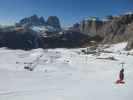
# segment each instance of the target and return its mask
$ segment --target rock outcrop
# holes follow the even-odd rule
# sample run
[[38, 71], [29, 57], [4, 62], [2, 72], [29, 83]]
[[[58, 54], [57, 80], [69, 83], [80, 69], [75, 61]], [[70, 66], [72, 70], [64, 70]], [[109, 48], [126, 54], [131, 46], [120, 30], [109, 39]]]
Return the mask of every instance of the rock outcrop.
[[102, 27], [103, 22], [97, 18], [95, 17], [90, 17], [92, 18], [88, 18], [82, 21], [81, 20], [80, 27], [80, 31], [91, 36], [95, 36], [96, 34]]
[[22, 26], [28, 28], [26, 27], [39, 26], [47, 26], [55, 28], [57, 30], [61, 30], [61, 27], [59, 18], [56, 16], [52, 16], [48, 17], [47, 21], [45, 21], [43, 17], [39, 17], [35, 14], [32, 16], [24, 18], [17, 23], [16, 22], [16, 26]]
[[109, 43], [107, 42], [111, 43], [115, 43], [119, 42], [128, 41], [129, 40], [129, 36], [130, 32], [128, 32], [129, 23], [130, 25], [133, 21], [133, 14], [126, 14], [116, 17], [114, 17], [112, 21], [108, 24], [107, 23], [105, 27], [102, 27], [106, 29], [102, 32], [105, 34], [104, 38], [103, 43]]
[[38, 17], [35, 13], [35, 15], [29, 17], [23, 18], [23, 19], [18, 22], [20, 23], [16, 23], [16, 26], [23, 26], [28, 27], [29, 26], [33, 26], [46, 25], [46, 23], [43, 17]]
[[56, 16], [49, 16], [46, 23], [48, 23], [46, 24], [60, 30], [61, 28], [59, 18]]
[[[104, 39], [105, 42], [109, 42], [108, 38], [111, 39], [109, 38], [113, 38], [113, 40], [117, 42], [117, 41], [120, 42], [118, 41], [123, 41], [123, 38], [119, 37], [123, 35], [124, 35], [125, 32], [127, 27], [128, 27], [128, 26], [133, 20], [133, 13], [131, 13], [127, 14], [129, 13], [118, 16], [108, 16], [101, 20], [95, 17], [88, 18], [82, 21], [81, 20], [80, 27], [80, 31], [91, 36], [98, 35], [105, 37], [105, 41]], [[127, 40], [127, 39], [128, 38], [124, 39]], [[122, 39], [117, 39], [120, 38]]]
[[75, 25], [74, 23], [72, 27], [69, 27], [69, 30], [80, 32], [80, 24], [79, 23], [75, 23]]
[[129, 49], [133, 48], [133, 42], [132, 44], [133, 38], [132, 40], [133, 36], [132, 28], [133, 26], [133, 13], [129, 12], [131, 13], [127, 13], [119, 16], [112, 16], [110, 15], [101, 20], [96, 17], [93, 17], [82, 20], [79, 26], [79, 28], [80, 32], [84, 32], [83, 33], [88, 35], [92, 37], [97, 36], [97, 35], [103, 38], [103, 41], [100, 42], [105, 43], [116, 43], [121, 42], [128, 41], [128, 44], [127, 49]]
[[133, 22], [130, 24], [129, 24], [125, 32], [127, 35], [128, 33], [128, 43], [126, 49], [127, 50], [133, 49]]

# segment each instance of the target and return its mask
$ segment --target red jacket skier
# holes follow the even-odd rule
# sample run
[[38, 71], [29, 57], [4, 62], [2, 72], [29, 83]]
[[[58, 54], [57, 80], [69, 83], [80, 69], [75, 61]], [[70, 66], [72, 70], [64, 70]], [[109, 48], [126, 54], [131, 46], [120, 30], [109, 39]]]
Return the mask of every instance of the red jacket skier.
[[121, 69], [119, 74], [119, 78], [116, 82], [116, 84], [125, 84], [124, 77], [124, 68], [123, 68], [125, 63], [124, 62], [120, 63], [122, 64], [122, 69]]

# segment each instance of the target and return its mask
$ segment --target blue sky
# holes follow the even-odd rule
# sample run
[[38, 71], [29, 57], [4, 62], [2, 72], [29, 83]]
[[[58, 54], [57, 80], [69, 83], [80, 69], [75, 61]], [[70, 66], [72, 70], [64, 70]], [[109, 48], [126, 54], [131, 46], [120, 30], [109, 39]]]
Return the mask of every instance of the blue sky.
[[40, 16], [44, 16], [44, 17], [46, 20], [48, 16], [54, 15], [59, 17], [61, 21], [62, 26], [66, 26], [71, 25], [71, 24], [81, 20], [86, 17], [91, 16], [96, 16], [101, 17], [112, 14], [114, 15], [123, 13], [129, 11], [133, 11], [133, 0], [0, 0], [0, 24], [12, 24], [19, 21], [22, 18], [26, 16], [30, 16], [31, 15], [36, 14]]

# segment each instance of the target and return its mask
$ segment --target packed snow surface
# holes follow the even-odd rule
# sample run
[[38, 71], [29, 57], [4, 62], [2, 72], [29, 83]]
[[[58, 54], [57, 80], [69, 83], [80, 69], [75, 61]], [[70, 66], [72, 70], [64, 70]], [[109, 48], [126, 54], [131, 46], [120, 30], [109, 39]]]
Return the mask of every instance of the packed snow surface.
[[[74, 49], [37, 49], [29, 51], [15, 50], [11, 50], [4, 48], [0, 48], [0, 100], [133, 100], [133, 66], [132, 68], [133, 62], [133, 51], [124, 51], [124, 46], [125, 48], [126, 43], [119, 44], [113, 45], [107, 48], [104, 48], [104, 52], [98, 52], [98, 49], [96, 54], [92, 53], [86, 54], [80, 51], [86, 50], [86, 48]], [[126, 63], [124, 64], [125, 73], [125, 84], [115, 84], [115, 82], [118, 78], [119, 70], [120, 72], [122, 62]], [[104, 58], [113, 57], [118, 60], [105, 59]], [[33, 69], [32, 72], [24, 67], [29, 67]]]

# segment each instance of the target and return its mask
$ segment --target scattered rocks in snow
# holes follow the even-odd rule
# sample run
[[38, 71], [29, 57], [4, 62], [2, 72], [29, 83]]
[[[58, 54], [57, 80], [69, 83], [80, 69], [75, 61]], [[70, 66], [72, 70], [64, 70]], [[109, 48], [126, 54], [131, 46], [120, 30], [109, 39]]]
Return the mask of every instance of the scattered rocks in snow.
[[97, 58], [95, 59], [99, 59], [108, 60], [117, 61], [119, 60], [113, 57], [107, 57], [105, 58]]
[[111, 51], [103, 50], [99, 52], [106, 53], [114, 53]]
[[33, 71], [33, 68], [29, 67], [30, 66], [26, 66], [23, 68], [29, 71]]
[[94, 51], [90, 51], [86, 50], [88, 51], [85, 50], [80, 51], [84, 54], [96, 54], [98, 52]]

